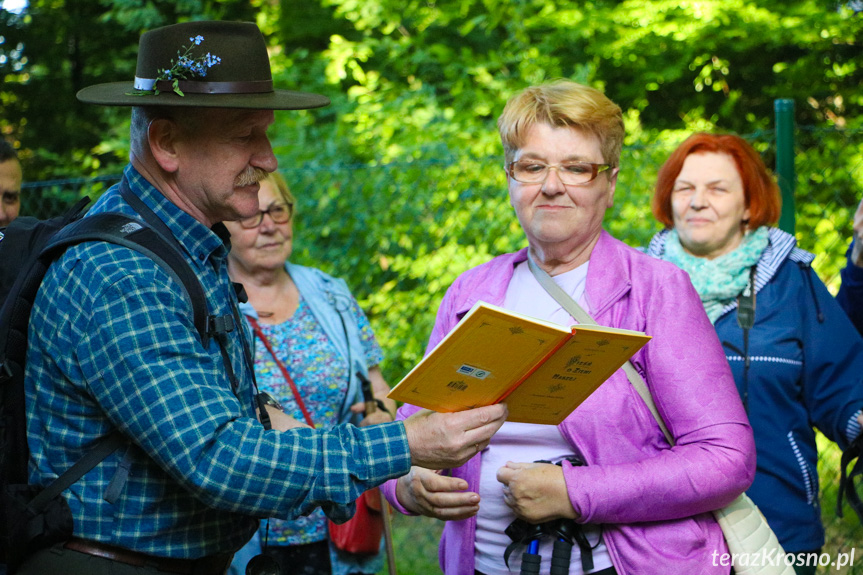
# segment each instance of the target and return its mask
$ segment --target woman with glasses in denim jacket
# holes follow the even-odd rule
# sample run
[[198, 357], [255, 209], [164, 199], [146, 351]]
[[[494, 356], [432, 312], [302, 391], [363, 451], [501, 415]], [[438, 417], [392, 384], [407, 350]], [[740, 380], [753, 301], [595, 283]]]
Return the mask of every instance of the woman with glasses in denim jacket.
[[[392, 420], [391, 416], [381, 409], [363, 418], [364, 405], [357, 370], [372, 382], [373, 391], [391, 413], [396, 409], [393, 401], [384, 399], [389, 389], [378, 366], [384, 356], [366, 317], [343, 281], [315, 269], [289, 262], [294, 239], [292, 222], [294, 199], [283, 177], [273, 172], [260, 183], [258, 214], [240, 222], [224, 222], [231, 234], [231, 250], [228, 260], [231, 279], [243, 285], [249, 300], [240, 306], [251, 327], [255, 346], [255, 373], [259, 391], [268, 393], [292, 419], [285, 421], [280, 414], [274, 414], [279, 420], [273, 426], [310, 425], [323, 428], [350, 421], [362, 426]], [[323, 512], [319, 509], [308, 516], [292, 520], [272, 519], [263, 522], [258, 535], [236, 555], [232, 571], [241, 574], [245, 572], [245, 561], [262, 550], [280, 564], [282, 573], [319, 575], [374, 574], [383, 567], [383, 554], [357, 555], [342, 552], [329, 544], [327, 520]], [[296, 399], [289, 377], [302, 401]]]

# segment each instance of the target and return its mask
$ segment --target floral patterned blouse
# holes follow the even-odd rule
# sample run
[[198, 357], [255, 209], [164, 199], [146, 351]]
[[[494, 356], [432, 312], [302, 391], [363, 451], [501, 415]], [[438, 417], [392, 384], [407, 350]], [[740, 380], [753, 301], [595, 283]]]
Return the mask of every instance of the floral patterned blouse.
[[[301, 294], [299, 305], [293, 317], [280, 324], [274, 325], [259, 323], [262, 331], [285, 366], [295, 383], [316, 428], [326, 428], [339, 424], [338, 415], [345, 398], [348, 381], [347, 362], [338, 353]], [[275, 519], [269, 520], [269, 533], [267, 534], [267, 521], [262, 522], [261, 539], [263, 544], [283, 546], [305, 544], [327, 539], [327, 519], [319, 507], [311, 515], [288, 521]], [[255, 372], [259, 390], [268, 392], [279, 401], [286, 412], [301, 422], [305, 420], [291, 389], [274, 359], [261, 341], [255, 338]], [[380, 364], [383, 354], [365, 315], [355, 300], [351, 297], [351, 312], [357, 323], [365, 353], [366, 364], [371, 367]]]

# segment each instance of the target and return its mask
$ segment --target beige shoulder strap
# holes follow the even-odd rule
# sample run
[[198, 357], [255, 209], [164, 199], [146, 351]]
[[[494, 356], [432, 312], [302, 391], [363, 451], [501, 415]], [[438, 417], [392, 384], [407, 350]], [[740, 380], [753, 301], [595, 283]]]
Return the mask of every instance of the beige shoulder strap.
[[[598, 324], [575, 300], [555, 283], [551, 276], [536, 264], [528, 254], [528, 263], [530, 270], [544, 289], [574, 318], [581, 323], [595, 325]], [[669, 444], [674, 446], [675, 442], [657, 409], [651, 394], [645, 383], [630, 361], [622, 367], [630, 382], [639, 394], [655, 419]]]

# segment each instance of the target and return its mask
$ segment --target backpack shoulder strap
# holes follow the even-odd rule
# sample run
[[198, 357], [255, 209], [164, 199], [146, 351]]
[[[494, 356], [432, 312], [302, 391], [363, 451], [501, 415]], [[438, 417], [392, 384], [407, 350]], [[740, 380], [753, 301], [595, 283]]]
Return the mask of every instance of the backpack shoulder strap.
[[117, 430], [110, 434], [103, 437], [96, 445], [71, 467], [63, 473], [32, 499], [29, 505], [36, 513], [41, 513], [49, 502], [75, 483], [88, 472], [121, 446], [125, 441], [122, 434]]
[[109, 212], [92, 215], [73, 222], [57, 233], [42, 251], [40, 257], [47, 265], [61, 252], [72, 245], [87, 241], [105, 241], [133, 249], [151, 258], [183, 286], [186, 295], [192, 305], [194, 325], [205, 348], [209, 345], [208, 316], [205, 292], [193, 270], [177, 249], [154, 230], [131, 217], [123, 214]]

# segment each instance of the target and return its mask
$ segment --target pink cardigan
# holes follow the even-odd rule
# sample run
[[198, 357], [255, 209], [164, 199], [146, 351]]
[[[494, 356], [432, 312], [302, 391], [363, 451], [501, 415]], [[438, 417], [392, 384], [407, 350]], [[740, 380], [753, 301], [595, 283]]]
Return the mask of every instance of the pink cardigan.
[[[600, 324], [646, 332], [654, 338], [633, 357], [633, 363], [643, 376], [677, 445], [671, 449], [644, 403], [620, 369], [558, 427], [587, 462], [587, 467], [564, 467], [570, 501], [583, 522], [604, 524], [604, 540], [619, 575], [728, 574], [729, 567], [718, 564], [722, 554], [728, 552], [721, 531], [710, 512], [727, 504], [751, 485], [755, 471], [755, 453], [752, 433], [721, 346], [685, 271], [626, 246], [603, 231], [591, 255], [585, 290], [592, 317]], [[526, 260], [526, 250], [500, 256], [461, 275], [451, 286], [441, 304], [428, 348], [434, 347], [478, 299], [501, 306], [516, 263]], [[476, 518], [446, 523], [439, 551], [441, 566], [446, 574], [473, 575]], [[451, 473], [468, 481], [471, 491], [478, 491], [480, 459], [476, 457]], [[395, 479], [382, 488], [388, 500], [403, 513], [408, 513], [395, 499]], [[418, 409], [406, 404], [399, 411], [399, 418], [407, 417]]]

